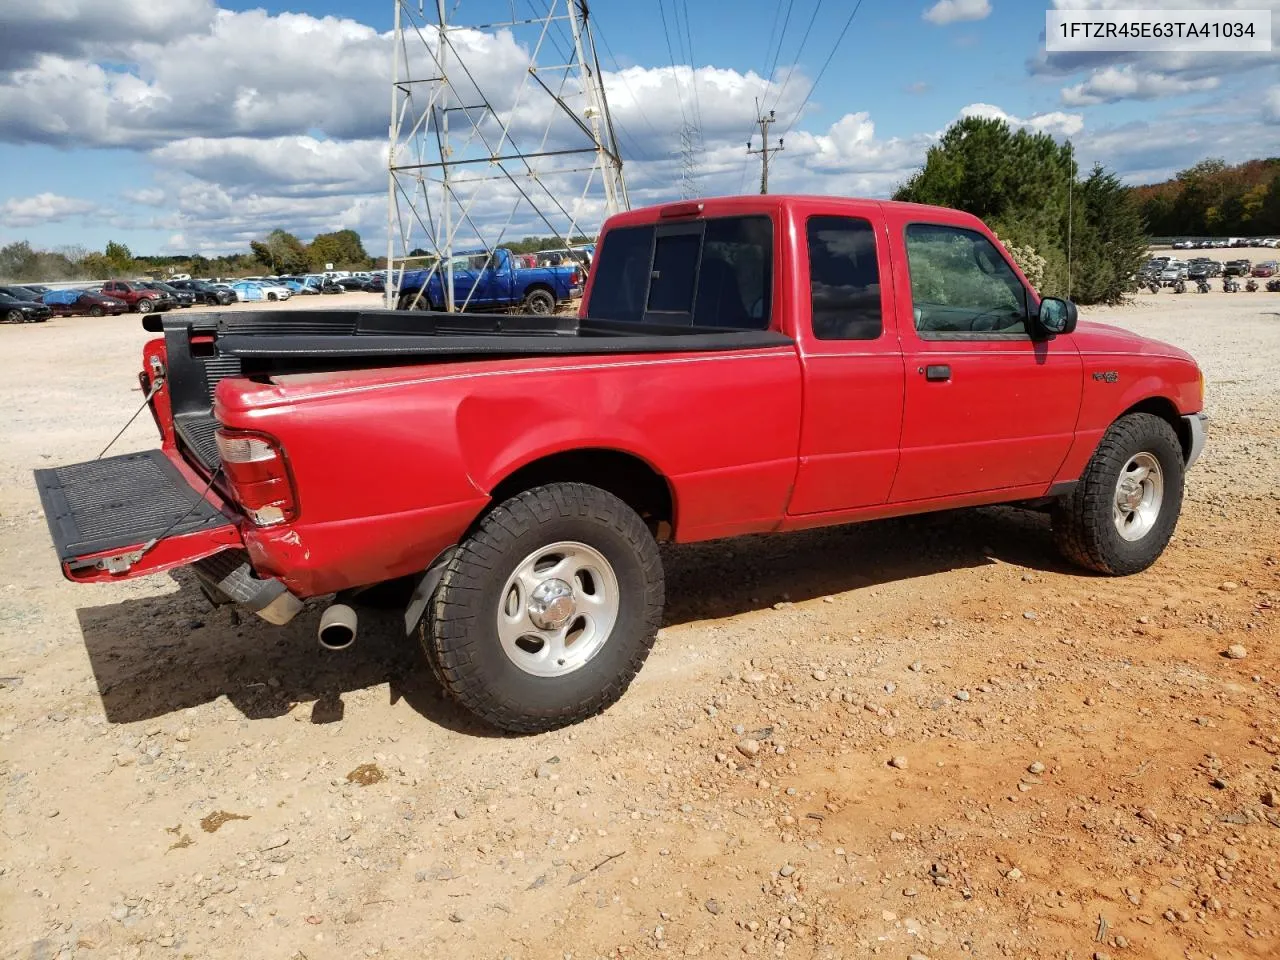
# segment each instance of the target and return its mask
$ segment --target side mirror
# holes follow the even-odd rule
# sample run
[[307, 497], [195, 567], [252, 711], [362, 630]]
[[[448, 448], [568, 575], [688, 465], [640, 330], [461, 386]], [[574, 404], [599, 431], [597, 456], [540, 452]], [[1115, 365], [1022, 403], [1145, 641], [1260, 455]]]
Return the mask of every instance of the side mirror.
[[1034, 336], [1039, 339], [1070, 333], [1076, 328], [1078, 316], [1076, 305], [1071, 301], [1050, 297], [1041, 299], [1038, 314], [1032, 319]]

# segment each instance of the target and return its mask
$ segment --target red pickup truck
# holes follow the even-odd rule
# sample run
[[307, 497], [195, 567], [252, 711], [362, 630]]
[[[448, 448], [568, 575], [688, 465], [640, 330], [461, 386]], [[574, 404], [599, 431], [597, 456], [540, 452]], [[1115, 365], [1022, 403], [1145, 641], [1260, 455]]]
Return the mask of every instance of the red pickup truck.
[[1039, 297], [982, 222], [953, 210], [868, 200], [771, 196], [685, 202], [628, 212], [608, 221], [578, 318], [339, 310], [144, 318], [143, 325], [164, 335], [144, 345], [142, 380], [163, 442], [159, 449], [37, 472], [37, 482], [64, 574], [77, 582], [105, 582], [190, 565], [212, 600], [239, 603], [280, 624], [297, 614], [304, 599], [333, 596], [318, 626], [322, 646], [351, 644], [361, 592], [388, 581], [406, 586], [406, 624], [450, 694], [488, 722], [512, 731], [544, 730], [581, 720], [616, 701], [644, 662], [662, 618], [665, 586], [657, 541], [687, 542], [998, 503], [1050, 510], [1061, 551], [1084, 568], [1111, 575], [1140, 572], [1160, 556], [1179, 517], [1185, 471], [1204, 448], [1203, 377], [1187, 353], [1114, 327], [1078, 322], [1072, 303]]
[[130, 310], [145, 314], [166, 311], [177, 306], [176, 300], [163, 291], [150, 289], [138, 281], [108, 280], [102, 284], [101, 291], [104, 295], [125, 302]]

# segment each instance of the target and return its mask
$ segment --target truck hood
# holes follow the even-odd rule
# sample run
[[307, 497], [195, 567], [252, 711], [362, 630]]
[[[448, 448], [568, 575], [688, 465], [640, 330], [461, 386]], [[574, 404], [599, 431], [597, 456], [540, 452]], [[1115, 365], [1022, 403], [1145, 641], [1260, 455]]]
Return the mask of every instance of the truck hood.
[[1125, 353], [1172, 358], [1194, 363], [1194, 359], [1189, 353], [1173, 345], [1140, 335], [1120, 327], [1098, 322], [1080, 320], [1072, 336], [1081, 354]]

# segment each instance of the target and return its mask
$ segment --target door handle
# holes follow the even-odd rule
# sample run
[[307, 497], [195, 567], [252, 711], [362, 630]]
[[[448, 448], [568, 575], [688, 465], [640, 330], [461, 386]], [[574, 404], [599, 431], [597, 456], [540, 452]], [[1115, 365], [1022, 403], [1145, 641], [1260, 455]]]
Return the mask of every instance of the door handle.
[[951, 369], [949, 365], [943, 364], [933, 364], [921, 369], [929, 382], [944, 382], [951, 380]]

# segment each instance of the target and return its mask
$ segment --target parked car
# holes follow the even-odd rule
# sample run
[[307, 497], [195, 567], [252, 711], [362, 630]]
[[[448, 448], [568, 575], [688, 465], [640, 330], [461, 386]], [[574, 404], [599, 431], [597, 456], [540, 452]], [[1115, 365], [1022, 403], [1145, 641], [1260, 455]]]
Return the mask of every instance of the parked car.
[[230, 288], [234, 293], [239, 302], [258, 302], [267, 300], [266, 291], [259, 282], [250, 280], [242, 280], [229, 283]]
[[445, 691], [488, 723], [511, 731], [545, 731], [593, 716], [619, 699], [645, 660], [663, 618], [662, 540], [684, 543], [998, 503], [1048, 510], [1059, 549], [1075, 564], [1109, 576], [1141, 572], [1164, 552], [1180, 512], [1185, 473], [1205, 446], [1204, 375], [1187, 352], [1108, 325], [1079, 322], [1073, 303], [1038, 295], [981, 220], [959, 211], [879, 201], [773, 195], [705, 199], [625, 212], [607, 221], [579, 318], [451, 316], [443, 323], [380, 311], [296, 310], [292, 333], [273, 316], [246, 317], [230, 332], [201, 317], [168, 329], [149, 316], [141, 379], [162, 438], [160, 448], [35, 474], [62, 572], [76, 582], [114, 582], [187, 565], [211, 597], [242, 604], [273, 624], [290, 621], [307, 598], [338, 595], [318, 620], [321, 645], [340, 649], [356, 640], [359, 592], [378, 583], [409, 581], [404, 628], [421, 643]]
[[1252, 277], [1257, 278], [1269, 278], [1276, 274], [1277, 270], [1277, 261], [1264, 261], [1254, 266], [1251, 272]]
[[173, 309], [176, 305], [174, 298], [164, 292], [151, 289], [136, 281], [108, 280], [101, 285], [98, 292], [128, 304], [131, 310], [141, 313], [161, 312]]
[[336, 282], [345, 290], [351, 291], [370, 292], [374, 289], [374, 283], [371, 278], [365, 278], [354, 276], [336, 278]]
[[1249, 274], [1251, 269], [1251, 262], [1247, 259], [1236, 259], [1227, 261], [1224, 265], [1223, 270], [1223, 276], [1245, 276]]
[[189, 279], [180, 279], [169, 282], [169, 286], [192, 295], [196, 303], [217, 306], [224, 306], [236, 301], [235, 293], [228, 289], [220, 288], [206, 281]]
[[10, 323], [18, 323], [41, 322], [48, 320], [52, 313], [49, 307], [42, 302], [12, 297], [0, 289], [0, 319]]
[[1192, 249], [1196, 248], [1196, 242], [1189, 240], [1177, 240], [1172, 243], [1172, 249]]
[[287, 277], [279, 279], [281, 284], [288, 287], [293, 295], [320, 295], [319, 285], [310, 283], [306, 279], [299, 277]]
[[[482, 251], [459, 255], [453, 258], [453, 301], [456, 306], [489, 311], [519, 307], [525, 312], [537, 315], [553, 315], [557, 305], [582, 294], [583, 272], [579, 265], [527, 268], [515, 265], [511, 251], [499, 247], [490, 254]], [[396, 305], [401, 309], [443, 310], [445, 306], [444, 265], [428, 270], [405, 271]]]
[[85, 316], [100, 317], [108, 315], [114, 316], [129, 312], [129, 305], [121, 300], [87, 290], [66, 289], [62, 290], [51, 290], [43, 295], [43, 301], [51, 310], [53, 316]]
[[1208, 259], [1198, 259], [1190, 262], [1188, 268], [1188, 279], [1208, 279], [1217, 277], [1222, 274], [1222, 264], [1217, 261]]
[[1170, 259], [1164, 265], [1159, 274], [1159, 280], [1162, 285], [1171, 285], [1179, 281], [1186, 281], [1189, 276], [1189, 268], [1187, 263], [1183, 261]]
[[189, 308], [194, 306], [197, 301], [194, 293], [184, 289], [180, 289], [161, 281], [147, 281], [142, 283], [146, 288], [164, 293], [171, 297], [179, 308]]
[[33, 286], [10, 284], [0, 286], [0, 292], [12, 299], [21, 301], [38, 303], [43, 302], [43, 292], [36, 290]]

